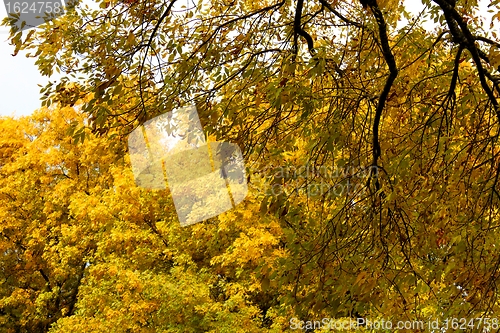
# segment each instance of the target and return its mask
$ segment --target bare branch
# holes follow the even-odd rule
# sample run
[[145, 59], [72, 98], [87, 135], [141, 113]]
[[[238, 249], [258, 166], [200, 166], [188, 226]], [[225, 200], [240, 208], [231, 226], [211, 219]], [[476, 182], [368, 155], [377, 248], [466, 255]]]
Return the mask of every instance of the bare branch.
[[[379, 127], [383, 109], [384, 109], [387, 98], [393, 84], [398, 74], [398, 70], [393, 53], [390, 47], [389, 42], [386, 23], [382, 13], [375, 0], [369, 5], [376, 20], [379, 28], [379, 32], [383, 56], [390, 72], [385, 84], [384, 88], [379, 98], [376, 109], [373, 127], [373, 166], [377, 166], [381, 151], [379, 140]], [[376, 184], [377, 190], [379, 186], [377, 179]]]

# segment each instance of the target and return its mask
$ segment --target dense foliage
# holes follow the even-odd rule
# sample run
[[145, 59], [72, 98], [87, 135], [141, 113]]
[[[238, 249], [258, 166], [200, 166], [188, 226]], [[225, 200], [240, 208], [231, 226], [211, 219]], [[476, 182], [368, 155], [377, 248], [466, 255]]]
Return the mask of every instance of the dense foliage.
[[[283, 331], [290, 328], [290, 319], [353, 318], [404, 320], [492, 317], [500, 313], [498, 295], [500, 267], [499, 162], [500, 43], [495, 26], [500, 18], [500, 1], [489, 1], [493, 16], [491, 26], [478, 14], [475, 0], [421, 0], [426, 7], [418, 17], [412, 17], [399, 0], [237, 1], [200, 2], [103, 0], [96, 9], [79, 3], [74, 10], [24, 35], [12, 30], [11, 39], [16, 51], [31, 50], [43, 75], [58, 71], [65, 75], [59, 83], [42, 88], [44, 107], [31, 118], [1, 120], [0, 145], [1, 254], [0, 315], [5, 332], [90, 332], [106, 330], [113, 332], [222, 332]], [[236, 142], [244, 149], [250, 190], [248, 198], [235, 209], [210, 220], [181, 229], [168, 192], [141, 189], [134, 184], [127, 153], [127, 134], [146, 120], [177, 107], [195, 103], [209, 140]], [[426, 19], [438, 23], [434, 31], [424, 29]]]

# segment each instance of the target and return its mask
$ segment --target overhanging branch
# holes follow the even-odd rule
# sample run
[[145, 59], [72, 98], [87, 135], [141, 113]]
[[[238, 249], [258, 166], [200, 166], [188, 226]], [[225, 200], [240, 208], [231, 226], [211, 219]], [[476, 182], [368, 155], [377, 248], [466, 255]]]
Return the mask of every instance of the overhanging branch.
[[[379, 139], [379, 130], [382, 113], [392, 86], [398, 74], [398, 70], [395, 59], [389, 44], [389, 40], [387, 32], [387, 25], [380, 9], [375, 1], [372, 1], [368, 4], [377, 22], [383, 56], [386, 63], [389, 68], [389, 74], [382, 92], [379, 97], [375, 113], [373, 128], [373, 135], [372, 150], [373, 158], [372, 165], [377, 167], [381, 151]], [[377, 191], [379, 188], [379, 184], [377, 179], [376, 183]]]
[[160, 26], [165, 19], [170, 13], [174, 4], [175, 4], [176, 0], [172, 0], [167, 8], [157, 22], [154, 27], [145, 49], [145, 54], [139, 70], [139, 90], [140, 98], [142, 106], [142, 111], [144, 112], [145, 111], [145, 107], [143, 95], [142, 82], [142, 76], [148, 51], [151, 47], [154, 38]]
[[467, 24], [462, 17], [456, 10], [452, 4], [445, 0], [432, 0], [441, 7], [442, 10], [455, 42], [463, 43], [471, 55], [477, 70], [481, 85], [493, 107], [500, 123], [500, 107], [492, 89], [491, 89], [486, 80], [487, 73], [481, 61], [481, 51], [474, 41], [479, 40], [486, 41], [477, 36], [473, 36]]
[[327, 0], [320, 0], [319, 2], [331, 12], [347, 24], [355, 26], [359, 28], [362, 28], [363, 26], [361, 23], [353, 21], [349, 19], [344, 16], [334, 8], [333, 7]]
[[294, 53], [297, 54], [298, 52], [298, 35], [302, 36], [307, 42], [309, 52], [314, 56], [315, 54], [314, 46], [314, 42], [311, 36], [303, 29], [301, 24], [303, 7], [304, 0], [298, 0], [296, 9], [295, 13], [294, 24]]

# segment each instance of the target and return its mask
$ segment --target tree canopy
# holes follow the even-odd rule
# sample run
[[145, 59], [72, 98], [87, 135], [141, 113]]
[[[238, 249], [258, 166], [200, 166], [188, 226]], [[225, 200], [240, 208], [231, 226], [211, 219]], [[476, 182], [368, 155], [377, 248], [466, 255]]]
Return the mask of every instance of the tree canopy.
[[[62, 79], [41, 89], [43, 109], [32, 117], [20, 120], [2, 119], [0, 138], [2, 282], [0, 289], [0, 314], [7, 331], [180, 331], [283, 331], [290, 328], [290, 317], [305, 320], [356, 318], [411, 320], [490, 317], [500, 313], [498, 295], [500, 267], [499, 163], [500, 83], [499, 1], [490, 0], [491, 23], [482, 18], [475, 0], [422, 0], [425, 9], [414, 17], [398, 0], [289, 0], [193, 2], [103, 0], [93, 7], [77, 2], [74, 9], [30, 32], [11, 31], [10, 39], [17, 53], [23, 49], [33, 55], [42, 74], [62, 73]], [[179, 227], [168, 190], [152, 191], [135, 186], [125, 146], [127, 135], [144, 122], [174, 108], [195, 104], [208, 139], [239, 143], [246, 160], [250, 195], [236, 209], [186, 228]], [[425, 27], [428, 21], [436, 23], [433, 31]]]

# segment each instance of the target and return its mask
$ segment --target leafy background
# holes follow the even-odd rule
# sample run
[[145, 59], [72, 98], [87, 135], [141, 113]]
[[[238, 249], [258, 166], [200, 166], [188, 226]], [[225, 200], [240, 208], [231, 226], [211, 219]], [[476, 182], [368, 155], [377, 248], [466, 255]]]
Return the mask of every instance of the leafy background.
[[[2, 332], [249, 332], [290, 330], [290, 318], [305, 320], [359, 318], [403, 320], [494, 317], [498, 310], [497, 290], [500, 259], [498, 252], [498, 149], [500, 44], [494, 28], [500, 18], [498, 1], [490, 1], [493, 19], [489, 30], [477, 14], [477, 1], [424, 0], [425, 12], [416, 19], [410, 16], [399, 1], [299, 1], [243, 1], [189, 4], [155, 1], [101, 1], [98, 8], [81, 7], [26, 34], [10, 32], [14, 52], [29, 51], [42, 74], [62, 73], [59, 81], [41, 88], [43, 107], [27, 118], [1, 118], [0, 145], [0, 316]], [[135, 185], [127, 150], [127, 134], [145, 121], [174, 108], [195, 104], [209, 141], [237, 142], [245, 153], [249, 194], [235, 209], [187, 228], [180, 227], [168, 190], [146, 190]], [[325, 188], [352, 188], [356, 191], [310, 191], [319, 184]], [[426, 19], [435, 21], [439, 26], [430, 33], [421, 26]], [[403, 16], [409, 21], [404, 27], [396, 27]], [[306, 174], [308, 170], [333, 170]]]

